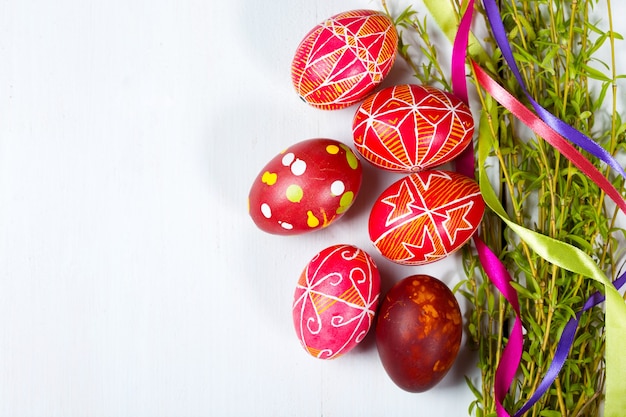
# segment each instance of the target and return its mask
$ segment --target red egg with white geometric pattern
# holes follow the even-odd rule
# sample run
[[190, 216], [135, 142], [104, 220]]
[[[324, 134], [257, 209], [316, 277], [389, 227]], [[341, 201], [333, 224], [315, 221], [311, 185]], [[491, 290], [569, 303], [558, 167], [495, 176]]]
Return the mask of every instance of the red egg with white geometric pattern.
[[433, 87], [409, 84], [405, 84], [386, 88], [368, 97], [358, 108], [353, 120], [353, 138], [356, 149], [363, 157], [376, 166], [390, 171], [407, 172], [414, 172], [437, 167], [455, 158], [471, 143], [474, 130], [474, 119], [468, 106], [454, 95]]
[[317, 138], [302, 141], [291, 146], [273, 158], [259, 173], [251, 186], [248, 202], [249, 213], [256, 225], [262, 230], [271, 234], [286, 235], [300, 234], [324, 228], [340, 218], [352, 205], [360, 188], [362, 176], [362, 165], [353, 151], [343, 143], [333, 139]]
[[320, 359], [331, 359], [336, 358], [348, 352], [364, 339], [371, 327], [378, 304], [380, 293], [380, 275], [372, 258], [364, 251], [352, 245], [334, 245], [319, 252], [307, 265], [300, 277], [295, 290], [292, 308], [294, 327], [301, 344], [310, 355]]
[[444, 258], [458, 249], [469, 240], [476, 231], [483, 217], [485, 206], [477, 182], [461, 173], [439, 170], [427, 170], [408, 175], [388, 187], [376, 200], [370, 213], [369, 222], [369, 231], [370, 239], [384, 257], [399, 264], [418, 265], [430, 263]]
[[360, 101], [376, 87], [387, 75], [391, 69], [396, 56], [398, 36], [391, 19], [383, 13], [372, 10], [352, 10], [335, 15], [317, 25], [306, 35], [297, 48], [291, 67], [292, 82], [299, 96], [306, 102], [318, 108], [330, 110], [345, 108]]

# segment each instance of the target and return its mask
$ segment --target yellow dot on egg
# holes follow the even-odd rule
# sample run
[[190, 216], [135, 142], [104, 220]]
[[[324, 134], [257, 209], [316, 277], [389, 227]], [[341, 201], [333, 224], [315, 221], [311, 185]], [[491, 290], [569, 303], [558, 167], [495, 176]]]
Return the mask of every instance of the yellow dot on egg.
[[319, 226], [320, 222], [318, 218], [309, 210], [307, 213], [307, 225], [312, 228]]
[[335, 145], [329, 145], [326, 147], [326, 151], [330, 154], [334, 155], [338, 153], [339, 151], [339, 147]]
[[303, 197], [303, 191], [301, 187], [295, 184], [291, 184], [293, 185], [288, 186], [286, 190], [286, 196], [289, 201], [296, 203], [300, 202]]
[[278, 174], [267, 171], [265, 172], [264, 172], [261, 179], [263, 183], [264, 183], [271, 186], [275, 184], [277, 180], [277, 175]]

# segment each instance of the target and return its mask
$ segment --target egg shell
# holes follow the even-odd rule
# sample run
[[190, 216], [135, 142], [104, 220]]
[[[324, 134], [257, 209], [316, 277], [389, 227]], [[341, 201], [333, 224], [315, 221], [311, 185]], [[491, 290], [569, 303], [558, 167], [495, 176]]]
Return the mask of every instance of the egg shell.
[[473, 179], [456, 172], [439, 170], [426, 170], [405, 176], [391, 185], [376, 199], [371, 210], [369, 220], [369, 238], [384, 257], [399, 264], [412, 265], [426, 264], [442, 259], [458, 249], [472, 237], [481, 222], [485, 207], [478, 185]]
[[436, 167], [450, 161], [461, 153], [472, 141], [474, 130], [474, 120], [469, 107], [456, 96], [434, 87], [409, 84], [404, 84], [386, 88], [370, 96], [358, 107], [353, 120], [353, 137], [355, 148], [363, 157], [376, 166], [390, 171], [413, 172]]
[[352, 245], [333, 245], [319, 252], [307, 265], [300, 277], [294, 294], [293, 309], [293, 322], [298, 337], [303, 347], [312, 356], [322, 359], [331, 359], [339, 357], [352, 349], [365, 337], [372, 325], [380, 294], [380, 278], [378, 270], [371, 256], [364, 251]]
[[391, 19], [383, 13], [372, 10], [353, 10], [337, 14], [316, 25], [303, 39], [297, 48], [292, 62], [291, 71], [292, 82], [298, 95], [306, 102], [318, 108], [329, 110], [344, 108], [360, 101], [378, 85], [387, 76], [395, 61], [398, 36]]
[[432, 276], [424, 275], [415, 275], [406, 278], [399, 282], [387, 293], [382, 301], [376, 321], [376, 344], [383, 367], [393, 382], [401, 388], [410, 392], [422, 392], [431, 388], [441, 381], [451, 368], [458, 354], [462, 337], [462, 317], [458, 303], [450, 289], [442, 282]]
[[354, 202], [360, 188], [362, 177], [362, 166], [357, 156], [348, 146], [334, 139], [316, 138], [302, 141], [291, 146], [270, 160], [257, 176], [251, 187], [248, 202], [249, 213], [256, 225], [262, 230], [271, 234], [286, 235], [300, 234], [320, 229], [328, 226], [342, 216]]

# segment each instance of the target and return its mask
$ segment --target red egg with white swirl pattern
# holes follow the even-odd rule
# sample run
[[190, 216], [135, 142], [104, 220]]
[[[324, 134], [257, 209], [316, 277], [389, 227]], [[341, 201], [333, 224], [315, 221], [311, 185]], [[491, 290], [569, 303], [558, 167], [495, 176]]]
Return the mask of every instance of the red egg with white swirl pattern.
[[395, 61], [398, 36], [392, 21], [388, 16], [381, 12], [372, 10], [352, 10], [335, 15], [318, 24], [306, 35], [298, 46], [292, 62], [291, 71], [292, 82], [298, 95], [306, 102], [315, 107], [328, 110], [344, 108], [359, 102], [387, 77]]
[[339, 357], [354, 348], [366, 336], [372, 325], [380, 294], [380, 274], [371, 256], [364, 251], [352, 245], [333, 245], [321, 251], [307, 264], [300, 277], [295, 290], [292, 308], [294, 327], [302, 346], [311, 355], [320, 359], [331, 359]]
[[459, 173], [440, 170], [427, 170], [408, 175], [389, 186], [376, 200], [370, 213], [369, 222], [369, 231], [370, 239], [384, 257], [399, 264], [414, 265], [427, 264], [444, 258], [458, 249], [469, 240], [476, 231], [482, 219], [485, 207], [478, 185], [473, 179]]
[[353, 138], [356, 149], [363, 157], [376, 166], [390, 171], [407, 172], [414, 172], [439, 166], [455, 158], [471, 143], [474, 130], [474, 120], [469, 107], [454, 95], [433, 87], [409, 84], [405, 84], [386, 88], [368, 97], [358, 108], [353, 119]]
[[352, 205], [360, 188], [362, 176], [362, 165], [353, 151], [345, 144], [337, 140], [322, 138], [315, 138], [296, 143], [274, 157], [259, 173], [251, 186], [248, 202], [249, 213], [256, 225], [262, 230], [271, 234], [286, 235], [300, 234], [324, 228], [340, 218]]

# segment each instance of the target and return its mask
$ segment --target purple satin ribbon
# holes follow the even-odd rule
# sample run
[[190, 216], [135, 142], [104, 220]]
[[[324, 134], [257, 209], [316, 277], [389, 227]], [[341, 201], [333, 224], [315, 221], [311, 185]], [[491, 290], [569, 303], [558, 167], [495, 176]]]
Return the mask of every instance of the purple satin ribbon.
[[593, 140], [572, 126], [566, 123], [548, 111], [535, 101], [528, 91], [513, 55], [499, 10], [498, 6], [494, 0], [483, 0], [483, 4], [495, 40], [512, 72], [524, 93], [531, 103], [538, 115], [542, 119], [556, 131], [564, 137], [604, 162], [623, 177], [626, 178], [626, 173], [623, 168], [609, 152]]
[[[544, 377], [533, 394], [527, 401], [514, 415], [514, 417], [520, 417], [530, 409], [548, 390], [560, 372], [569, 354], [577, 329], [582, 313], [603, 302], [606, 297], [599, 291], [593, 294], [589, 297], [581, 310], [572, 318], [568, 322], [564, 328], [560, 339], [556, 349], [554, 357]], [[618, 289], [622, 287], [626, 282], [626, 273], [624, 273], [612, 283]]]

